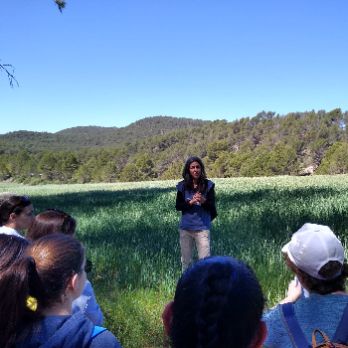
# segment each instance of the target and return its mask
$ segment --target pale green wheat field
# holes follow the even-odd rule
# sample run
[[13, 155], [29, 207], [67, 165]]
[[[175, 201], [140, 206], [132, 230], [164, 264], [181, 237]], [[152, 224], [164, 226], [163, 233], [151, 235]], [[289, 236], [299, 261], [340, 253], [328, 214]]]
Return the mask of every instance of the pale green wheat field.
[[[154, 182], [103, 184], [27, 186], [15, 184], [0, 183], [0, 192], [7, 191], [30, 195], [37, 213], [46, 208], [58, 208], [66, 211], [76, 218], [78, 223], [77, 235], [87, 248], [88, 257], [92, 260], [94, 268], [90, 278], [106, 318], [105, 326], [117, 335], [124, 348], [163, 347], [163, 332], [160, 316], [164, 304], [173, 297], [176, 282], [180, 275], [180, 258], [177, 227], [180, 214], [175, 211], [175, 181]], [[345, 244], [348, 234], [348, 175], [332, 176], [252, 178], [216, 179], [217, 206], [219, 215], [212, 227], [212, 253], [237, 257], [248, 263], [255, 271], [262, 285], [269, 307], [281, 299], [291, 276], [284, 266], [280, 252], [280, 248], [293, 232], [306, 222], [327, 224], [338, 234]]]

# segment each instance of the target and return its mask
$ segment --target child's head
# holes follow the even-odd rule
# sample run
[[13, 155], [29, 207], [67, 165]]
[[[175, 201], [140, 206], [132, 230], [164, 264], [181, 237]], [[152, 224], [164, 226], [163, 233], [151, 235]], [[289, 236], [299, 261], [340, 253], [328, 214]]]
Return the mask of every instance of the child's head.
[[15, 229], [21, 230], [29, 228], [33, 220], [33, 207], [30, 199], [26, 196], [10, 195], [1, 200], [0, 201], [0, 226], [7, 226], [11, 227]]
[[302, 285], [309, 291], [319, 293], [324, 295], [332, 292], [345, 290], [345, 281], [348, 275], [348, 268], [344, 258], [344, 249], [340, 241], [328, 226], [306, 223], [297, 231], [293, 234], [291, 239], [282, 249], [287, 266], [298, 276]]
[[62, 211], [55, 209], [48, 209], [35, 216], [34, 220], [27, 233], [27, 238], [31, 240], [35, 240], [49, 234], [56, 233], [61, 233], [69, 235], [73, 235], [75, 233], [76, 225], [76, 220], [66, 213]]
[[[0, 235], [1, 256], [8, 261], [1, 263], [0, 274], [0, 313], [6, 313], [6, 316], [0, 315], [0, 324], [2, 331], [0, 338], [0, 347], [12, 347], [21, 328], [45, 315], [47, 309], [63, 306], [65, 311], [71, 310], [71, 304], [82, 292], [86, 279], [84, 249], [80, 242], [74, 238], [60, 233], [56, 233], [41, 238], [30, 244], [22, 238]], [[6, 236], [8, 240], [6, 245], [1, 244]]]
[[[27, 249], [27, 258], [33, 268], [31, 282], [32, 286], [30, 290], [32, 291], [31, 295], [38, 299], [39, 308], [46, 308], [60, 301], [63, 294], [65, 294], [70, 282], [75, 275], [84, 277], [83, 286], [86, 279], [86, 275], [84, 270], [85, 262], [85, 256], [84, 249], [80, 242], [73, 237], [59, 233], [49, 235], [45, 236], [33, 242]], [[79, 297], [80, 293], [71, 295], [74, 297]]]
[[12, 235], [0, 234], [0, 278], [1, 280], [1, 275], [11, 269], [12, 265], [22, 257], [25, 250], [28, 245], [28, 241], [23, 238], [18, 237]]
[[243, 263], [230, 257], [217, 256], [201, 260], [186, 271], [182, 276], [177, 285], [174, 301], [172, 307], [172, 320], [170, 326], [170, 335], [174, 348], [207, 347], [215, 348], [222, 347], [236, 347], [243, 348], [261, 346], [265, 335], [265, 327], [261, 320], [262, 313], [264, 306], [264, 299], [261, 288], [252, 270]]

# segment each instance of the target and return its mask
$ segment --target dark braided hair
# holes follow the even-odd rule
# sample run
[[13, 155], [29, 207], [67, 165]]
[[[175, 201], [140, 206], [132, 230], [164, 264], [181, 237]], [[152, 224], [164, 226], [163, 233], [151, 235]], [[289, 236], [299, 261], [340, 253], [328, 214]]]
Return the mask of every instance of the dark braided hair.
[[245, 264], [230, 257], [219, 256], [204, 259], [198, 262], [184, 273], [177, 285], [173, 308], [173, 319], [170, 334], [174, 348], [227, 348], [231, 347], [248, 348], [258, 330], [264, 306], [264, 298], [259, 284], [252, 270]]

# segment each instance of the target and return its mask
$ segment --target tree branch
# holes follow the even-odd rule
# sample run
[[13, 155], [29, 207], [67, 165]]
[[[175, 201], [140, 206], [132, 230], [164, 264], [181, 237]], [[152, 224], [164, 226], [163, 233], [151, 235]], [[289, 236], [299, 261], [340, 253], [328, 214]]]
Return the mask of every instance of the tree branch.
[[7, 75], [9, 82], [10, 86], [13, 88], [15, 83], [18, 87], [19, 85], [19, 84], [14, 75], [14, 67], [10, 64], [1, 64], [0, 62], [0, 71], [2, 71]]
[[66, 6], [66, 2], [63, 0], [55, 0], [55, 2], [57, 5], [60, 12], [62, 12], [62, 11], [65, 7]]

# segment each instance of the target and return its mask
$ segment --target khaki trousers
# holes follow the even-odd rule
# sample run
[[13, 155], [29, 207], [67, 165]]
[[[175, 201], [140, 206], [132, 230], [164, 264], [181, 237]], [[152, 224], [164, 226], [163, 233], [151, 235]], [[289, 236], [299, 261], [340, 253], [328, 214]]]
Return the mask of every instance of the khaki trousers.
[[179, 229], [180, 237], [181, 256], [182, 268], [183, 273], [192, 263], [192, 258], [193, 254], [194, 242], [196, 245], [198, 254], [198, 258], [201, 259], [210, 256], [210, 231], [208, 230], [195, 231], [185, 230]]

